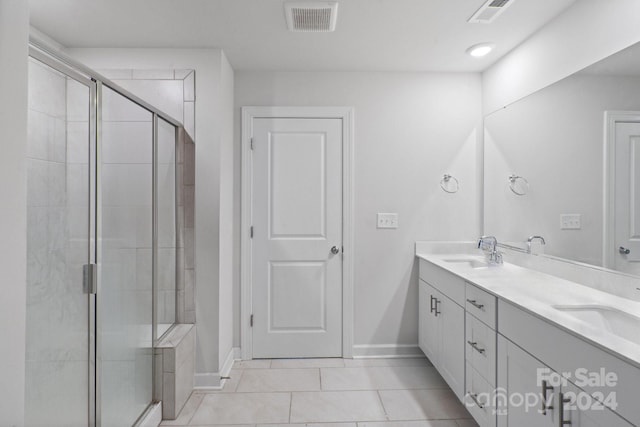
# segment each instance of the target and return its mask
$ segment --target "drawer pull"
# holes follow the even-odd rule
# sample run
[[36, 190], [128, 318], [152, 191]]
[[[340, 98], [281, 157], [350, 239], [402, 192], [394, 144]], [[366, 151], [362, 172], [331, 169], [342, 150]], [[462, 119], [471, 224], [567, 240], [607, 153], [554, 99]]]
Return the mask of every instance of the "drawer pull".
[[571, 399], [565, 397], [564, 393], [559, 393], [559, 401], [560, 407], [559, 414], [559, 418], [558, 427], [562, 427], [566, 425], [570, 425], [573, 423], [569, 420], [565, 420], [564, 417], [564, 404], [566, 403], [570, 403]]
[[547, 410], [553, 409], [553, 405], [547, 406], [547, 392], [549, 391], [553, 391], [553, 387], [548, 385], [548, 381], [544, 380], [542, 382], [542, 405], [541, 414], [543, 415], [547, 415]]
[[431, 294], [430, 299], [430, 312], [433, 313], [434, 311], [434, 300], [436, 300]]
[[468, 302], [475, 307], [479, 309], [484, 311], [484, 305], [482, 304], [477, 303], [477, 301], [475, 300], [471, 300], [467, 299], [467, 303]]
[[468, 341], [468, 344], [475, 350], [481, 354], [483, 354], [485, 353], [485, 349], [479, 348], [477, 344], [477, 342]]
[[482, 405], [479, 401], [477, 397], [479, 395], [468, 392], [469, 397], [472, 399], [476, 406], [477, 405], [480, 409], [484, 409], [484, 405]]
[[435, 302], [435, 315], [437, 318], [440, 313], [441, 315], [441, 313], [438, 308], [438, 304], [439, 304], [442, 302], [436, 298], [434, 298]]

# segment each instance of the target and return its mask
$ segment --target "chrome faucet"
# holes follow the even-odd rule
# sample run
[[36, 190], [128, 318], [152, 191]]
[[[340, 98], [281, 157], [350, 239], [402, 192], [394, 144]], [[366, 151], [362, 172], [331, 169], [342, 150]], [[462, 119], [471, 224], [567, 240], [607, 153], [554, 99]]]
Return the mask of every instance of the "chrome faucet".
[[527, 253], [531, 254], [531, 243], [535, 240], [540, 240], [540, 241], [542, 245], [546, 245], [546, 241], [545, 240], [542, 236], [536, 235], [531, 235], [527, 240]]
[[[478, 241], [478, 248], [482, 249], [486, 256], [489, 263], [492, 264], [502, 264], [503, 262], [502, 253], [497, 251], [497, 238], [494, 236], [481, 236]], [[489, 244], [488, 249], [486, 248]]]

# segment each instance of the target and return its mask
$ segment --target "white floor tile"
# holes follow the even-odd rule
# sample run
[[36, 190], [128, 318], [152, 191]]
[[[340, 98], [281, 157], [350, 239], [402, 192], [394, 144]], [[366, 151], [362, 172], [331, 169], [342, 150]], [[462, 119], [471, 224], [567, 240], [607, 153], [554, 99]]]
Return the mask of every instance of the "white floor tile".
[[348, 391], [346, 392], [292, 392], [291, 417], [291, 422], [302, 423], [343, 422], [387, 420], [377, 392], [373, 391]]
[[357, 425], [354, 421], [354, 423], [308, 423], [307, 422], [306, 427], [357, 427]]
[[271, 366], [272, 369], [279, 368], [283, 369], [300, 368], [317, 368], [340, 367], [344, 367], [345, 363], [344, 359], [334, 358], [321, 358], [317, 359], [277, 359], [272, 361]]
[[237, 388], [237, 392], [267, 392], [290, 391], [320, 391], [320, 374], [318, 369], [253, 369], [244, 371]]
[[394, 390], [380, 391], [380, 395], [385, 409], [388, 415], [390, 420], [414, 420], [437, 419], [457, 419], [470, 418], [470, 416], [464, 407], [450, 389], [433, 389], [429, 390]]
[[358, 423], [358, 427], [459, 427], [455, 420], [421, 420], [419, 421], [398, 421], [376, 422], [364, 422]]
[[479, 427], [475, 420], [471, 419], [468, 419], [464, 420], [456, 420], [458, 427]]
[[270, 368], [272, 361], [269, 359], [257, 359], [255, 360], [251, 360], [235, 361], [233, 365], [233, 369], [266, 369]]
[[209, 427], [213, 426], [218, 427], [255, 427], [255, 425], [251, 424], [229, 424], [225, 425], [215, 424], [208, 424], [204, 425], [189, 425], [189, 427]]
[[255, 427], [304, 427], [307, 425], [303, 424], [259, 424]]
[[390, 366], [420, 366], [424, 367], [432, 365], [427, 358], [421, 357], [423, 358], [378, 358], [356, 359], [344, 359], [344, 363], [345, 367], [367, 367]]
[[364, 367], [360, 368], [321, 368], [322, 384], [322, 390], [370, 390], [447, 388], [446, 383], [433, 367]]
[[204, 399], [191, 421], [192, 425], [246, 424], [256, 424], [287, 423], [289, 419], [289, 413], [291, 402], [291, 393], [215, 393], [204, 395]]

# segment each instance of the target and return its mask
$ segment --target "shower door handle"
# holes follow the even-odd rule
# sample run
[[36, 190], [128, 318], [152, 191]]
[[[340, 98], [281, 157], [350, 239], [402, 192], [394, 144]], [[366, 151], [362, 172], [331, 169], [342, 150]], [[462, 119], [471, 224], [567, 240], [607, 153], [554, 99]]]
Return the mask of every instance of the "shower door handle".
[[97, 264], [84, 264], [83, 267], [83, 292], [86, 294], [96, 294], [97, 288]]

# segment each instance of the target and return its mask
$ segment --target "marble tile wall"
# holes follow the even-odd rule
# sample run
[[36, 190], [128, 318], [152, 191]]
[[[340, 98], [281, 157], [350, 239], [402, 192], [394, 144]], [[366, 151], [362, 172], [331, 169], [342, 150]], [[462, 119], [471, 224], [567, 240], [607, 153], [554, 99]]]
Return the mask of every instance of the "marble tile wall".
[[193, 389], [195, 362], [195, 325], [179, 324], [160, 341], [155, 350], [156, 364], [156, 387], [154, 395], [155, 399], [163, 402], [163, 418], [172, 420], [176, 418], [189, 398]]
[[195, 308], [196, 287], [195, 274], [195, 145], [188, 133], [184, 132], [183, 137], [183, 151], [181, 169], [180, 190], [182, 194], [182, 215], [181, 226], [182, 246], [180, 250], [179, 264], [182, 275], [183, 292], [181, 298], [183, 303], [178, 305], [179, 323], [196, 323]]
[[[177, 218], [177, 241], [175, 245], [176, 263], [176, 271], [165, 268], [159, 272], [158, 319], [160, 324], [168, 325], [174, 321], [170, 314], [175, 302], [175, 322], [180, 323], [195, 323], [195, 238], [194, 234], [195, 188], [195, 86], [196, 82], [195, 71], [186, 69], [164, 70], [104, 69], [98, 72], [183, 123], [186, 133], [180, 135], [175, 154], [177, 179], [176, 197], [178, 201]], [[168, 215], [159, 217], [160, 237], [169, 236], [170, 221], [163, 220], [171, 217]], [[164, 259], [171, 256], [170, 247], [160, 242], [160, 257]], [[169, 288], [171, 277], [175, 277], [176, 293]], [[125, 110], [128, 106], [118, 106], [124, 108], [127, 115], [135, 117], [135, 112]]]

